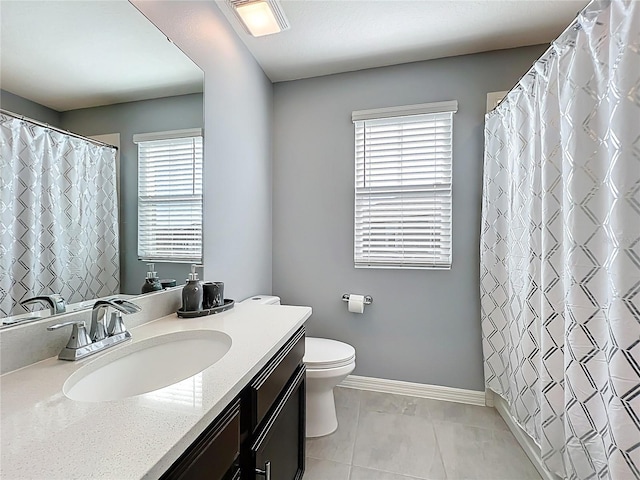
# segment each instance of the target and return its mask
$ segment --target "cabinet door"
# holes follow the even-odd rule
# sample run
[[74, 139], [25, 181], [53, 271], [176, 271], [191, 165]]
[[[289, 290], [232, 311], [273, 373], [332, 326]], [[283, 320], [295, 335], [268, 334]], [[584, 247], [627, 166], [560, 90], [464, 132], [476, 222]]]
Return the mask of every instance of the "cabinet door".
[[240, 403], [237, 399], [212, 423], [169, 469], [160, 479], [165, 480], [234, 480], [240, 477], [238, 465], [240, 445]]
[[252, 467], [252, 474], [248, 476], [257, 480], [267, 480], [265, 471], [270, 470], [270, 480], [300, 480], [304, 474], [305, 448], [305, 366], [301, 365], [294, 373], [286, 387], [283, 394], [261, 429], [257, 433], [251, 447]]

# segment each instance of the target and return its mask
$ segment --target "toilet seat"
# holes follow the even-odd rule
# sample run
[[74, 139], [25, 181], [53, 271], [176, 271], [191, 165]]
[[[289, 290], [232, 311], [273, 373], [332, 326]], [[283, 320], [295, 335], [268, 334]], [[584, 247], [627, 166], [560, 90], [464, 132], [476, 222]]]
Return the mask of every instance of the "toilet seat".
[[303, 360], [308, 369], [317, 370], [338, 368], [352, 364], [355, 360], [355, 349], [350, 345], [334, 340], [322, 338], [306, 337], [305, 342], [305, 354]]

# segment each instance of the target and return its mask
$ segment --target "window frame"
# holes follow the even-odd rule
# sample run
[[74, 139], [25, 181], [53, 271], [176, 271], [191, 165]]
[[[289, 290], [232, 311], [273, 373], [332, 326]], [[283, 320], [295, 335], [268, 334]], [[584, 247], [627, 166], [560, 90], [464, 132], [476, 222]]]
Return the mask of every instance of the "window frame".
[[[355, 111], [351, 114], [354, 125], [354, 165], [355, 169], [354, 194], [354, 268], [392, 269], [449, 270], [452, 266], [453, 247], [452, 243], [453, 217], [453, 115], [458, 109], [457, 100]], [[376, 182], [386, 181], [391, 177], [375, 176], [377, 166], [383, 174], [386, 170], [379, 166], [384, 164], [379, 159], [377, 165], [372, 153], [367, 151], [367, 141], [373, 146], [373, 138], [367, 139], [367, 128], [379, 128], [383, 125], [404, 125], [413, 122], [435, 122], [434, 115], [448, 114], [449, 144], [449, 153], [445, 163], [441, 163], [441, 154], [430, 154], [434, 162], [430, 165], [427, 160], [420, 163], [420, 158], [411, 160], [411, 166], [423, 170], [415, 182], [426, 181], [425, 171], [429, 169], [448, 168], [448, 183], [442, 184], [434, 181], [430, 188], [427, 184], [409, 187], [411, 180], [404, 180], [406, 175], [402, 172], [403, 157], [409, 157], [403, 153], [394, 155], [402, 159], [394, 161], [394, 166], [399, 166], [401, 173], [395, 175], [400, 179], [396, 185], [390, 179], [387, 187], [380, 188], [378, 198], [384, 197], [373, 210], [371, 201], [376, 195]], [[412, 232], [416, 237], [429, 236], [429, 228], [439, 228], [443, 231], [434, 238], [440, 245], [432, 250], [438, 254], [431, 260], [424, 259], [424, 254], [430, 251], [425, 247], [429, 240], [421, 239], [411, 242], [412, 249], [417, 244], [422, 251], [416, 254], [408, 254], [403, 230], [402, 221], [407, 218], [405, 201], [408, 197], [407, 203], [417, 209], [425, 209], [427, 216], [445, 218], [445, 227], [422, 220], [419, 232]], [[391, 234], [372, 232], [371, 223], [358, 217], [367, 214], [371, 220], [381, 219], [380, 211], [385, 208], [397, 213]], [[380, 251], [386, 248], [393, 249], [394, 245], [377, 247], [365, 254], [365, 245], [386, 241], [399, 234], [402, 239], [397, 242], [398, 248], [382, 260]], [[407, 143], [400, 133], [401, 140], [390, 141], [389, 145], [401, 145], [400, 150]], [[440, 133], [428, 138], [437, 144]], [[371, 175], [370, 186], [366, 187], [367, 175]], [[448, 208], [448, 214], [440, 213]], [[368, 201], [368, 207], [362, 203]]]

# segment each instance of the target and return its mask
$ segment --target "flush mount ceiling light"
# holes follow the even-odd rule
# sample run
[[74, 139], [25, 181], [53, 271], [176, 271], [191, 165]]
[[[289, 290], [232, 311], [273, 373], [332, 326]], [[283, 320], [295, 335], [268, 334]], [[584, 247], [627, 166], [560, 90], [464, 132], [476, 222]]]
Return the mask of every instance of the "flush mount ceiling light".
[[290, 28], [285, 15], [280, 5], [277, 0], [228, 0], [228, 3], [231, 7], [234, 13], [238, 18], [247, 32], [253, 36], [256, 37], [277, 33]]

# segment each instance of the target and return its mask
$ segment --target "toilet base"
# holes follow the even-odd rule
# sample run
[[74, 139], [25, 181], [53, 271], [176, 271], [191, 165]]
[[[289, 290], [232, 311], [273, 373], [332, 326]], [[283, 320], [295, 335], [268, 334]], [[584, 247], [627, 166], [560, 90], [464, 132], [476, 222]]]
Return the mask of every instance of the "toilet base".
[[336, 431], [338, 426], [333, 389], [323, 392], [319, 392], [313, 395], [307, 395], [306, 400], [306, 437], [311, 438], [319, 437], [328, 435]]
[[307, 369], [306, 386], [306, 438], [312, 438], [326, 436], [336, 431], [338, 426], [333, 389], [353, 371], [355, 367], [355, 362], [348, 365], [336, 368], [315, 370], [311, 369]]

